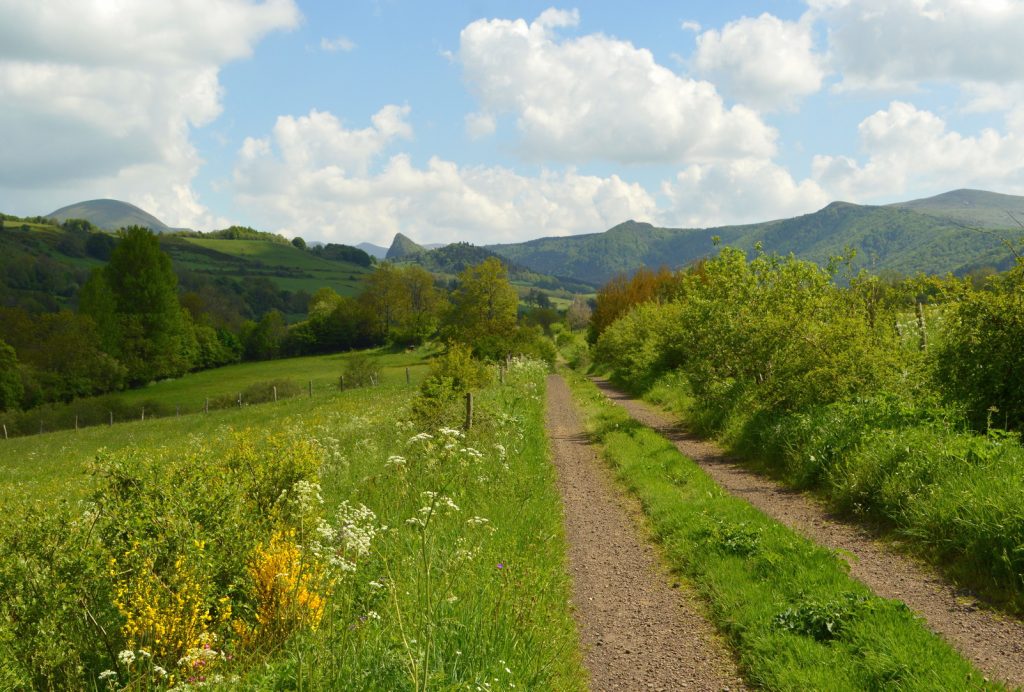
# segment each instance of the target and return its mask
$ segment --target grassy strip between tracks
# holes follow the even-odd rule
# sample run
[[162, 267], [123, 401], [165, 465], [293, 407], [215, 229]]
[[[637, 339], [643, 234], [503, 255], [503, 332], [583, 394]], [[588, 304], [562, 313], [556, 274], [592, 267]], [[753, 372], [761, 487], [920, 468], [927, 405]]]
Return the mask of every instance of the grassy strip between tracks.
[[903, 603], [880, 598], [849, 575], [847, 566], [836, 554], [803, 538], [746, 503], [726, 493], [692, 461], [684, 457], [668, 440], [631, 418], [624, 410], [607, 401], [589, 381], [570, 371], [566, 375], [588, 420], [588, 428], [620, 479], [638, 496], [672, 567], [691, 582], [708, 604], [712, 618], [734, 648], [749, 683], [771, 689], [997, 689], [945, 642], [932, 633]]

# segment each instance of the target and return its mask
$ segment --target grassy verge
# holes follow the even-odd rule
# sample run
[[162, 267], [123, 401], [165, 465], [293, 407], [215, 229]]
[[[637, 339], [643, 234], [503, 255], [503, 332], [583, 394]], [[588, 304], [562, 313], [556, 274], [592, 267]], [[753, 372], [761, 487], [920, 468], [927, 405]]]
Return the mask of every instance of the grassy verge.
[[896, 396], [879, 396], [818, 406], [792, 413], [765, 411], [741, 389], [723, 405], [715, 406], [690, 396], [684, 377], [665, 374], [643, 396], [674, 411], [754, 466], [797, 488], [815, 488], [839, 512], [877, 527], [903, 542], [903, 547], [937, 566], [951, 579], [984, 596], [991, 603], [1019, 616], [1024, 610], [1024, 474], [1020, 473], [1024, 460], [1019, 434], [993, 429], [982, 435], [966, 430], [962, 419], [928, 403], [911, 406]]
[[590, 429], [622, 480], [638, 496], [673, 567], [688, 578], [710, 605], [712, 616], [736, 651], [749, 682], [770, 689], [983, 689], [991, 687], [971, 665], [922, 625], [903, 604], [879, 598], [848, 575], [846, 565], [832, 553], [804, 539], [743, 502], [726, 494], [695, 464], [681, 455], [669, 441], [630, 418], [627, 413], [604, 399], [593, 385], [573, 372], [566, 375], [586, 413]]
[[[583, 689], [584, 680], [568, 598], [561, 516], [543, 429], [543, 368], [526, 363], [510, 369], [504, 383], [477, 392], [475, 425], [467, 434], [452, 428], [423, 430], [412, 420], [410, 391], [400, 382], [254, 408], [245, 419], [227, 413], [213, 428], [164, 427], [161, 436], [97, 453], [83, 482], [85, 501], [63, 501], [59, 484], [35, 487], [36, 497], [8, 502], [0, 526], [0, 582], [12, 586], [0, 593], [0, 688], [149, 689], [202, 684], [229, 689]], [[154, 425], [182, 425], [172, 419]]]

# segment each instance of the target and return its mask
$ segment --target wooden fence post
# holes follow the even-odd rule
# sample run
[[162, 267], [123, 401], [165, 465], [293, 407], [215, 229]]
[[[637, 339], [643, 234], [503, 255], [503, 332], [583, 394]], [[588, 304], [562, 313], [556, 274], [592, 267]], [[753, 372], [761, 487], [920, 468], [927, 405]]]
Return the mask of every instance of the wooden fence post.
[[141, 421], [145, 421], [145, 409], [146, 408], [142, 407], [141, 412]]
[[208, 396], [205, 400], [204, 412], [207, 414], [209, 413], [209, 400]]
[[278, 396], [277, 385], [273, 386], [273, 398], [274, 402], [278, 402]]
[[919, 339], [919, 347], [921, 351], [927, 350], [927, 338], [926, 327], [923, 302], [918, 301], [916, 306], [917, 322], [920, 334]]
[[343, 391], [345, 390], [345, 379], [343, 373], [341, 376], [340, 374], [339, 382], [340, 390]]
[[406, 381], [407, 387], [410, 383], [410, 371], [409, 367], [406, 367], [405, 370], [406, 377]]
[[312, 380], [309, 380], [308, 386], [308, 390], [309, 396], [311, 399], [313, 395], [313, 385]]
[[180, 417], [180, 405], [176, 405], [176, 417]]
[[466, 397], [466, 416], [465, 429], [468, 430], [472, 427], [473, 417], [473, 396], [472, 392], [467, 392]]
[[241, 408], [243, 404], [242, 403], [242, 395], [241, 391], [238, 395], [238, 400], [237, 398], [238, 404], [238, 406]]
[[79, 430], [79, 418], [77, 414], [75, 417], [75, 431], [78, 432]]
[[113, 416], [113, 412], [111, 411], [109, 411], [109, 425], [112, 426], [114, 422]]
[[3, 424], [4, 440], [8, 439], [8, 434], [6, 424]]

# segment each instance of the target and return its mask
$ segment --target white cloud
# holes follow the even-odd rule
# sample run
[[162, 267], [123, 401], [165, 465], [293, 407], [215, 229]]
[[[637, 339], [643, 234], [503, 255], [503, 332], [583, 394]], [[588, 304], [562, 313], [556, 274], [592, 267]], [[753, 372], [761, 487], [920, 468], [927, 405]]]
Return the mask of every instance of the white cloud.
[[321, 38], [320, 46], [323, 51], [330, 52], [351, 52], [356, 48], [356, 44], [345, 36], [340, 36], [335, 39], [329, 39], [325, 37]]
[[671, 207], [662, 214], [663, 223], [670, 226], [701, 227], [755, 222], [804, 214], [821, 208], [830, 201], [827, 194], [812, 180], [795, 181], [787, 170], [769, 161], [761, 159], [739, 159], [727, 163], [690, 165], [678, 173], [674, 180], [664, 183], [662, 191], [670, 201]]
[[975, 136], [967, 136], [948, 130], [945, 121], [933, 113], [904, 102], [894, 101], [887, 110], [878, 111], [861, 122], [858, 129], [861, 145], [868, 158], [862, 163], [845, 156], [816, 156], [813, 161], [814, 178], [824, 187], [844, 198], [853, 201], [891, 201], [897, 196], [961, 187], [978, 187], [1010, 192], [1024, 192], [1024, 136], [1014, 132], [1002, 134], [993, 129], [985, 129]]
[[681, 28], [686, 31], [697, 32], [701, 31], [702, 26], [699, 22], [691, 20], [681, 22]]
[[764, 110], [793, 109], [801, 97], [817, 92], [821, 87], [825, 74], [821, 57], [815, 53], [809, 18], [796, 22], [783, 21], [767, 12], [756, 18], [744, 18], [728, 23], [721, 31], [709, 30], [698, 36], [694, 67], [737, 101]]
[[470, 113], [465, 116], [465, 128], [468, 136], [474, 140], [483, 138], [495, 132], [496, 128], [496, 121], [493, 115], [486, 113]]
[[830, 54], [833, 66], [843, 74], [841, 88], [906, 89], [927, 81], [1009, 83], [1024, 81], [1024, 53], [1021, 49], [1021, 37], [1024, 24], [1024, 3], [1011, 0], [809, 0], [814, 16], [828, 25]]
[[[525, 236], [560, 235], [605, 229], [627, 218], [652, 218], [656, 212], [654, 200], [642, 187], [613, 176], [605, 178], [580, 174], [571, 169], [560, 173], [545, 171], [533, 178], [496, 165], [464, 167], [433, 156], [424, 167], [417, 167], [406, 154], [397, 154], [382, 162], [384, 150], [396, 137], [412, 135], [403, 124], [407, 110], [389, 105], [374, 117], [373, 126], [364, 130], [348, 130], [330, 113], [313, 112], [303, 117], [281, 116], [269, 137], [245, 140], [233, 175], [238, 202], [261, 218], [265, 224], [287, 234], [345, 242], [370, 241], [386, 244], [399, 230], [423, 242], [469, 240], [478, 244], [521, 240]], [[348, 151], [345, 147], [364, 142], [375, 143]]]
[[295, 26], [301, 17], [292, 0], [182, 0], [154, 3], [111, 3], [100, 0], [0, 0], [0, 93], [4, 94], [0, 117], [0, 129], [6, 136], [0, 151], [0, 190], [29, 204], [47, 205], [25, 210], [29, 213], [47, 213], [57, 206], [91, 197], [117, 197], [142, 205], [172, 225], [197, 225], [219, 221], [210, 217], [189, 186], [202, 161], [189, 138], [190, 128], [210, 123], [222, 112], [219, 67], [231, 60], [247, 57], [266, 32]]
[[578, 14], [548, 9], [535, 21], [493, 19], [476, 21], [462, 29], [458, 56], [467, 85], [480, 102], [483, 111], [497, 115], [510, 112], [516, 116], [524, 154], [534, 159], [576, 162], [607, 160], [628, 163], [696, 161], [705, 162], [744, 156], [768, 157], [774, 152], [776, 132], [761, 121], [757, 113], [743, 106], [725, 108], [712, 83], [681, 77], [655, 61], [651, 52], [599, 33], [561, 40], [552, 29], [577, 24]]

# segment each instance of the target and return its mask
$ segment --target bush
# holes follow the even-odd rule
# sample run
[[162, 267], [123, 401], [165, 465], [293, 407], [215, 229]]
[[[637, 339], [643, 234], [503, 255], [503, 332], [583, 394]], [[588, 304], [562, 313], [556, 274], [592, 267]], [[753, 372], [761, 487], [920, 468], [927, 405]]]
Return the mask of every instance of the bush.
[[380, 375], [380, 365], [378, 360], [365, 353], [355, 353], [348, 357], [343, 374], [339, 377], [339, 386], [343, 388], [364, 387], [378, 384]]

